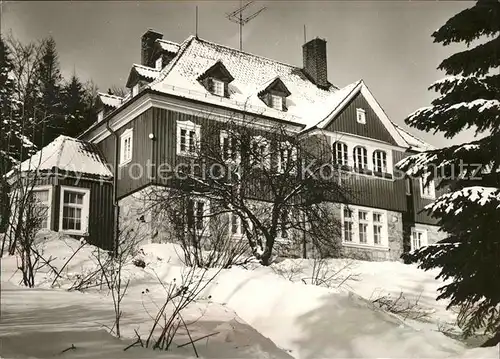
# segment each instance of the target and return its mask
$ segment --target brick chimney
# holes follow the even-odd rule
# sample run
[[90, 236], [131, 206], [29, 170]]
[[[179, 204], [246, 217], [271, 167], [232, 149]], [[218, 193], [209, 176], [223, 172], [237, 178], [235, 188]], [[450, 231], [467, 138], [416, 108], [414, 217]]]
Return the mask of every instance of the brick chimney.
[[326, 40], [318, 38], [316, 38], [303, 45], [303, 69], [307, 76], [319, 87], [324, 88], [328, 88], [329, 86], [327, 74], [327, 63]]
[[153, 48], [154, 42], [158, 39], [163, 39], [163, 34], [157, 32], [149, 28], [144, 34], [141, 39], [141, 65], [148, 66], [152, 67], [151, 59]]

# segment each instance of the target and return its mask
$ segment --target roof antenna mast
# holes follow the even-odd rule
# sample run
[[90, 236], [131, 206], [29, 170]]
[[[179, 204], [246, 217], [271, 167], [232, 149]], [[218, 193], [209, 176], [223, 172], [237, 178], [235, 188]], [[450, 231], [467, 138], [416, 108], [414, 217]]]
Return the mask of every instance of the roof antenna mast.
[[198, 37], [198, 6], [196, 6], [195, 19], [195, 35], [197, 39]]
[[240, 7], [234, 11], [225, 15], [231, 21], [235, 23], [239, 24], [239, 38], [240, 42], [239, 46], [240, 52], [242, 49], [242, 34], [243, 26], [256, 17], [263, 11], [267, 8], [263, 7], [249, 16], [243, 16], [243, 12], [255, 1], [250, 1], [243, 5], [241, 0], [240, 1]]

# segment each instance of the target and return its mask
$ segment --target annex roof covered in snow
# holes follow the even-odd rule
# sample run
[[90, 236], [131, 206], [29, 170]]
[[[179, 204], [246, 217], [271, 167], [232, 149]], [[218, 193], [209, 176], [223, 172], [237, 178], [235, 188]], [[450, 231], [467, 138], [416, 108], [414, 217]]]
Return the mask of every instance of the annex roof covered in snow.
[[[64, 171], [91, 175], [103, 177], [111, 177], [114, 176], [107, 166], [98, 148], [93, 144], [67, 136], [61, 135], [49, 144], [37, 152], [30, 158], [21, 163], [20, 168], [17, 168], [22, 172], [39, 170], [40, 171], [49, 171], [55, 168]], [[11, 171], [6, 177], [9, 177], [15, 172]]]

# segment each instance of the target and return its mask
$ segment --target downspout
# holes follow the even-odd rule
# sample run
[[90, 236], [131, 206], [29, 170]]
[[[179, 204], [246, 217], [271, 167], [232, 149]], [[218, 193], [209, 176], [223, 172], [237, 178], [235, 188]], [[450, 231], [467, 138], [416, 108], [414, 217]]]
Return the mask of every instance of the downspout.
[[119, 225], [119, 216], [118, 193], [117, 189], [118, 181], [118, 159], [119, 153], [118, 140], [118, 136], [116, 132], [109, 127], [109, 121], [106, 121], [106, 128], [114, 137], [114, 157], [113, 180], [113, 205], [114, 211], [113, 236], [114, 254], [118, 253], [118, 247]]

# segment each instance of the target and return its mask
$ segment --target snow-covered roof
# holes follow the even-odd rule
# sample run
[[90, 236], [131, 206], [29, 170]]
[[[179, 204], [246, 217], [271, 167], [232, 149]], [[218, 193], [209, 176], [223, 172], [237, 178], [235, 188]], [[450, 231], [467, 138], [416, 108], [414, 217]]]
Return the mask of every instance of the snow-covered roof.
[[160, 72], [158, 69], [153, 68], [142, 65], [137, 64], [133, 64], [133, 68], [139, 75], [139, 76], [153, 80], [157, 78]]
[[116, 108], [120, 107], [123, 102], [123, 98], [122, 98], [118, 96], [108, 94], [99, 92], [98, 95], [101, 102], [106, 106]]
[[[133, 65], [138, 73], [153, 80], [148, 86], [155, 91], [224, 107], [291, 122], [301, 126], [304, 131], [314, 128], [323, 129], [346, 106], [353, 95], [360, 93], [371, 98], [370, 103], [399, 146], [421, 148], [423, 143], [406, 132], [397, 129], [374, 98], [362, 80], [357, 81], [342, 88], [331, 85], [328, 89], [320, 88], [307, 77], [301, 67], [294, 66], [191, 36], [179, 45], [166, 40], [155, 40], [164, 47], [175, 47], [176, 56], [160, 71], [141, 65]], [[221, 63], [234, 79], [228, 85], [229, 98], [213, 95], [199, 80], [215, 63]], [[267, 106], [258, 94], [278, 78], [291, 93], [285, 100], [287, 111], [281, 111]], [[414, 145], [407, 144], [407, 137]]]
[[[106, 164], [97, 147], [90, 143], [62, 135], [37, 152], [29, 159], [23, 161], [18, 169], [22, 172], [38, 170], [39, 171], [45, 171], [57, 168], [63, 171], [107, 177], [113, 177], [112, 173]], [[7, 176], [8, 178], [15, 172], [11, 171]]]
[[172, 53], [176, 53], [179, 51], [180, 45], [177, 43], [170, 41], [162, 39], [157, 39], [156, 41], [160, 46], [162, 50]]
[[[247, 111], [293, 122], [303, 125], [316, 121], [324, 114], [328, 113], [337, 90], [336, 86], [331, 86], [329, 90], [322, 89], [317, 86], [306, 77], [301, 68], [231, 48], [194, 37], [190, 37], [182, 43], [176, 56], [162, 71], [159, 77], [150, 85], [153, 90], [169, 94], [200, 100], [204, 102], [217, 104], [236, 109], [243, 109]], [[206, 88], [198, 81], [199, 77], [219, 60], [235, 79], [229, 84], [229, 98], [223, 98], [210, 94]], [[286, 100], [287, 111], [285, 112], [270, 108], [259, 98], [258, 93], [278, 76], [292, 94]]]
[[418, 152], [421, 152], [434, 149], [436, 148], [427, 143], [409, 132], [405, 130], [401, 127], [395, 124], [394, 125], [400, 134], [408, 144], [410, 148], [411, 149]]

